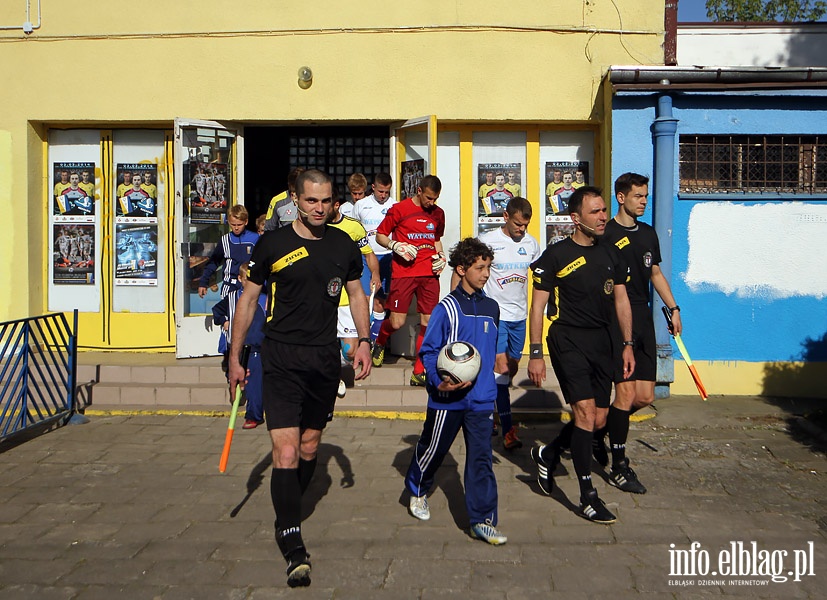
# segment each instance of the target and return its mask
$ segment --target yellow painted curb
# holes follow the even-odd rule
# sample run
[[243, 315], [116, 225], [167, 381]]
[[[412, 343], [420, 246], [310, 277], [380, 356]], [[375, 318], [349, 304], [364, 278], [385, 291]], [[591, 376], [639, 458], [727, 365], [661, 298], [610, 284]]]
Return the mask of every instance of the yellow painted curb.
[[[230, 416], [230, 410], [197, 410], [153, 409], [87, 409], [82, 413], [87, 416], [140, 416], [144, 415], [169, 416], [177, 416], [182, 415], [189, 416], [222, 417], [226, 418]], [[359, 410], [344, 410], [335, 412], [335, 416], [346, 418], [357, 418], [390, 420], [425, 421], [426, 412], [408, 411], [381, 411]], [[630, 422], [642, 422], [653, 419], [658, 415], [655, 414], [646, 414], [642, 415], [631, 415]], [[567, 423], [571, 420], [571, 414], [563, 411], [560, 415], [560, 422]]]

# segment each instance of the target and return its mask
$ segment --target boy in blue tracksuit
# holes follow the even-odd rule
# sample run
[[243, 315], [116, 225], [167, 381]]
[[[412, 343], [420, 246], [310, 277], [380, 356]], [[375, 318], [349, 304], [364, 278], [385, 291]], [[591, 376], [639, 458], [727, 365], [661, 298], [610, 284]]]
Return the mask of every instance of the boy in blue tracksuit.
[[[264, 337], [264, 328], [266, 323], [267, 295], [264, 291], [259, 297], [258, 304], [244, 343], [251, 346], [248, 362], [249, 377], [245, 387], [246, 405], [245, 421], [242, 429], [252, 429], [263, 423], [262, 376], [261, 347]], [[234, 290], [226, 297], [214, 305], [212, 310], [214, 323], [223, 329], [219, 344], [218, 351], [224, 354], [225, 360], [221, 367], [226, 371], [225, 364], [230, 351], [229, 342], [232, 334], [231, 329], [237, 303], [243, 289]], [[248, 263], [244, 262], [239, 269], [239, 277], [242, 283], [246, 278], [248, 270]]]
[[[497, 390], [493, 375], [499, 318], [499, 306], [482, 292], [489, 275], [493, 254], [489, 247], [475, 238], [465, 238], [451, 250], [449, 264], [460, 278], [459, 285], [438, 304], [431, 315], [427, 330], [419, 353], [426, 370], [428, 398], [426, 420], [405, 479], [406, 488], [411, 494], [409, 509], [412, 515], [422, 521], [430, 518], [427, 496], [437, 471], [461, 428], [463, 432], [467, 454], [464, 474], [465, 494], [471, 536], [495, 545], [504, 544], [508, 539], [497, 528], [497, 488], [492, 463], [491, 428]], [[437, 375], [436, 363], [440, 350], [447, 344], [456, 341], [468, 342], [478, 349], [481, 359], [480, 371], [475, 381], [453, 384]]]
[[231, 231], [221, 237], [220, 243], [215, 248], [205, 266], [199, 281], [198, 294], [202, 298], [206, 295], [211, 276], [222, 264], [224, 269], [219, 292], [222, 299], [226, 297], [230, 292], [242, 289], [242, 284], [239, 278], [239, 269], [242, 264], [248, 262], [259, 237], [257, 233], [246, 230], [248, 219], [248, 210], [242, 205], [233, 205], [228, 212], [228, 221]]

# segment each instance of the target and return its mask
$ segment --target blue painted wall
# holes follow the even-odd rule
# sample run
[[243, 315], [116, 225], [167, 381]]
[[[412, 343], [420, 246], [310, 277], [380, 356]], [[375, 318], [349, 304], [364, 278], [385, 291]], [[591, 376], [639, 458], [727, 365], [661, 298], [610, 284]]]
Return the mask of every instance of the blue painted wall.
[[[690, 290], [683, 278], [688, 268], [689, 244], [687, 234], [691, 209], [702, 199], [680, 198], [676, 195], [664, 200], [674, 203], [672, 289], [681, 307], [685, 330], [684, 336], [695, 360], [732, 361], [752, 361], [827, 360], [823, 345], [817, 345], [820, 351], [802, 355], [807, 340], [821, 340], [827, 332], [827, 300], [810, 296], [779, 299], [759, 294], [752, 297], [740, 297], [718, 291]], [[781, 92], [700, 93], [686, 92], [673, 94], [674, 116], [679, 119], [678, 134], [776, 134], [823, 135], [827, 143], [827, 91]], [[621, 92], [613, 98], [612, 125], [612, 181], [623, 172], [634, 171], [654, 176], [652, 126], [656, 113], [657, 94]], [[778, 260], [783, 261], [788, 247], [797, 242], [793, 236], [766, 240], [778, 246]], [[775, 197], [757, 200], [731, 200], [727, 201], [747, 206], [789, 201]], [[643, 220], [652, 224], [652, 212], [664, 198], [653, 198]], [[797, 202], [824, 206], [827, 201], [801, 196]], [[827, 255], [822, 269], [811, 276], [827, 279]], [[673, 189], [677, 190], [679, 171], [675, 155], [675, 180]], [[731, 223], [732, 228], [749, 228], [749, 223]], [[669, 243], [661, 235], [661, 244]], [[708, 200], [722, 200], [711, 196]], [[617, 209], [613, 201], [612, 213]]]

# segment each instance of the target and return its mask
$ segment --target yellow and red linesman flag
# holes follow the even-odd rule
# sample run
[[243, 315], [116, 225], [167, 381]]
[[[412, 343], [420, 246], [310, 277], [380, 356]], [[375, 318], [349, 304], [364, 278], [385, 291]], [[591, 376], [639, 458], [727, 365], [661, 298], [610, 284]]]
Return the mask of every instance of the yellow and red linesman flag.
[[668, 308], [664, 306], [662, 310], [667, 322], [670, 333], [672, 333], [679, 350], [688, 368], [699, 393], [702, 399], [706, 401], [708, 397], [706, 390], [694, 365], [684, 343], [683, 342], [680, 335], [673, 333], [673, 326], [671, 317], [671, 313]]
[[[242, 394], [241, 386], [237, 384], [235, 395], [228, 427], [225, 437], [225, 441], [219, 464], [219, 469], [220, 473], [224, 473], [227, 466], [234, 432], [235, 424]], [[248, 360], [251, 349], [250, 345], [244, 345], [241, 354], [240, 362], [245, 371], [245, 379]]]
[[675, 335], [674, 338], [680, 352], [688, 368], [700, 395], [705, 402], [708, 397], [708, 395], [697, 371], [682, 340], [680, 335]]

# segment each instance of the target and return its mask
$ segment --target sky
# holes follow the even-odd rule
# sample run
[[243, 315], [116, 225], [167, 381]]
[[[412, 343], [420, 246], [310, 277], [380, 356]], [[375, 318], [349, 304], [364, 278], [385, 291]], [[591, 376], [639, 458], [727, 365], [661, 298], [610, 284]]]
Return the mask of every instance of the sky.
[[[705, 22], [709, 21], [706, 15], [706, 0], [678, 0], [678, 22]], [[820, 20], [823, 21], [827, 20], [827, 15]]]
[[704, 22], [708, 21], [706, 14], [706, 0], [678, 0], [678, 22]]

